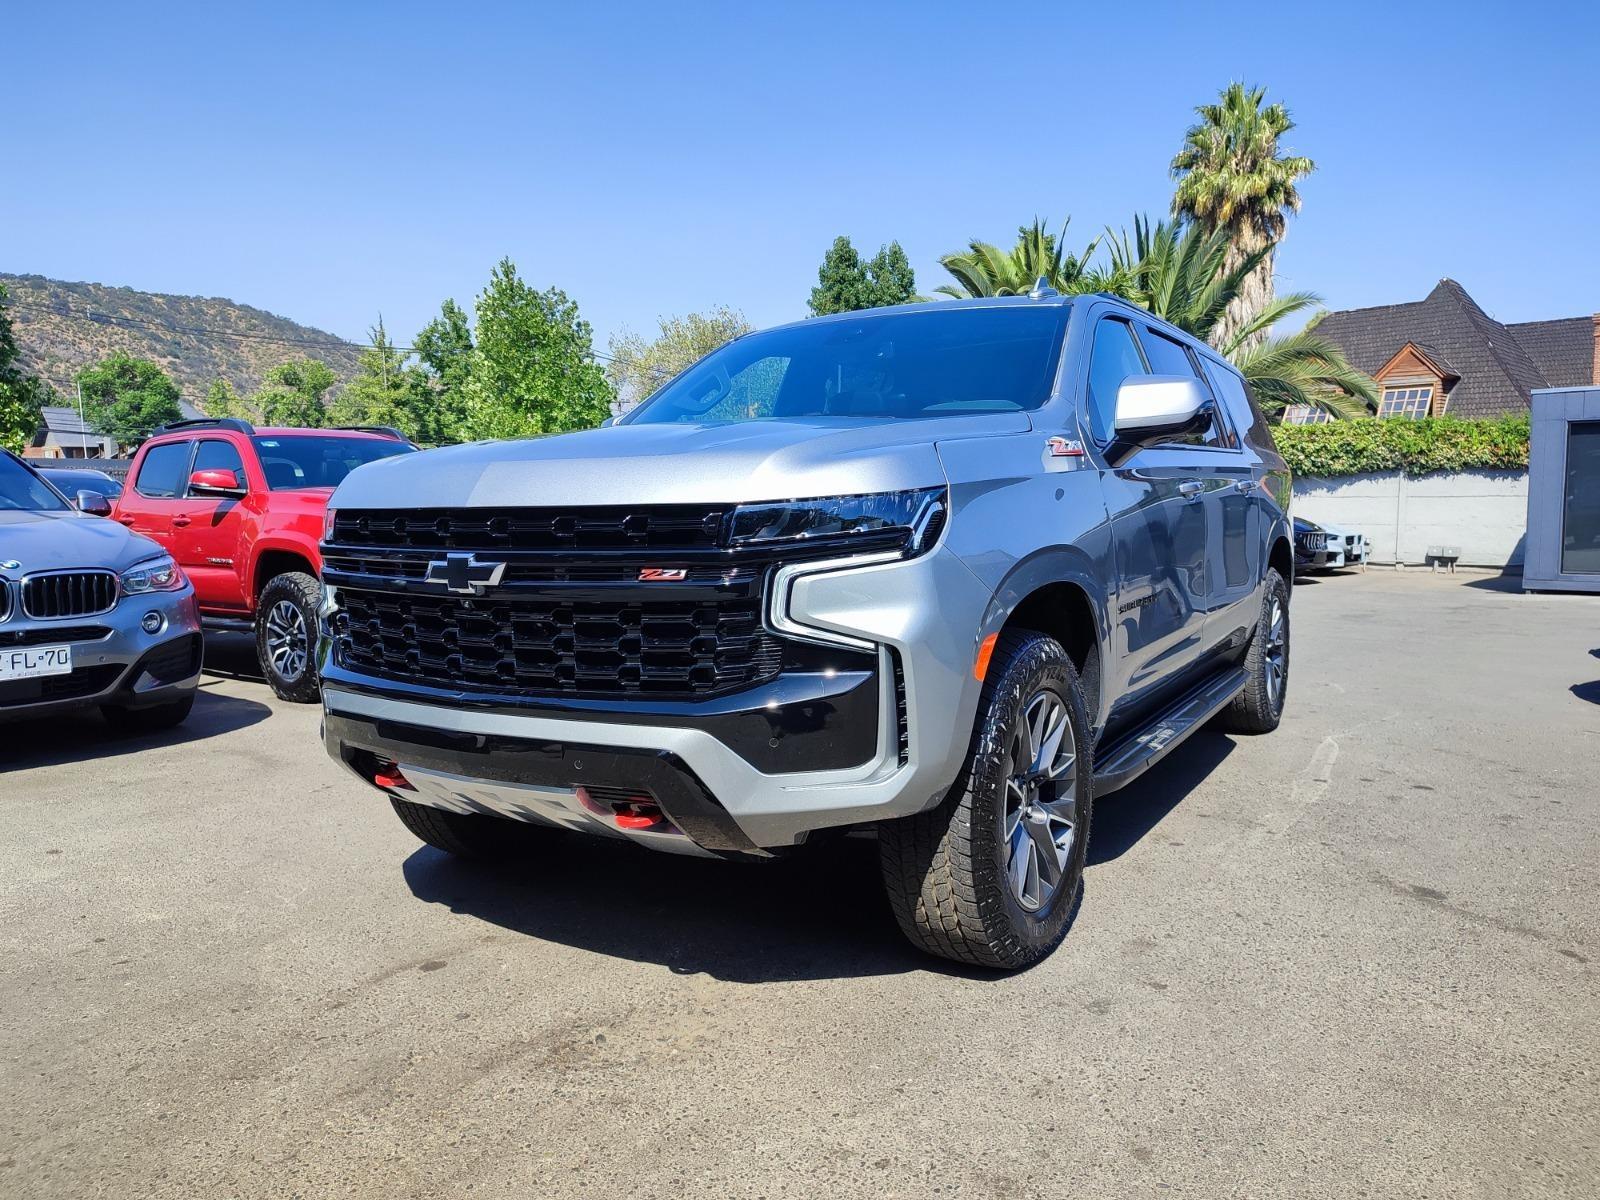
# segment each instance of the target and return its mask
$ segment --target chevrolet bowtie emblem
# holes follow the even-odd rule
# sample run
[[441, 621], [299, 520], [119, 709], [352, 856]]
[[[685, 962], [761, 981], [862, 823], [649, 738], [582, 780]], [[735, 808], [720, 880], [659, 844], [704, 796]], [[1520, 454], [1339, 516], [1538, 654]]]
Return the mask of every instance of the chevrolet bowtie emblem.
[[429, 561], [425, 582], [444, 584], [450, 591], [470, 595], [479, 594], [500, 583], [507, 564], [503, 562], [480, 562], [471, 554], [448, 554], [444, 559]]

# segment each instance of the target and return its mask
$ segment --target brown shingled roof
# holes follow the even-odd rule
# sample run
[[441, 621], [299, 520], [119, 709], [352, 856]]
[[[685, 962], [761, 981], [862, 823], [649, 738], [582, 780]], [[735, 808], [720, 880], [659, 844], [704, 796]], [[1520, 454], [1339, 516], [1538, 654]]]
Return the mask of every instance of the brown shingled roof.
[[1572, 329], [1582, 324], [1589, 333], [1583, 377], [1575, 383], [1591, 383], [1593, 334], [1589, 318], [1506, 326], [1488, 316], [1456, 281], [1444, 278], [1423, 301], [1329, 313], [1316, 324], [1317, 331], [1339, 345], [1353, 364], [1370, 375], [1382, 367], [1409, 341], [1428, 348], [1429, 354], [1461, 378], [1450, 391], [1448, 412], [1455, 417], [1483, 417], [1528, 410], [1533, 388], [1571, 385], [1555, 381], [1573, 376], [1577, 369], [1576, 344]]

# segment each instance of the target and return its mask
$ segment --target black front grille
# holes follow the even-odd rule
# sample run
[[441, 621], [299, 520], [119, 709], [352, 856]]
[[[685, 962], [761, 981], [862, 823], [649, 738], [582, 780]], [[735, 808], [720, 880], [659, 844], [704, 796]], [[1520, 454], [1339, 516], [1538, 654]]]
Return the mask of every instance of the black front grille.
[[574, 510], [519, 508], [338, 510], [330, 541], [344, 547], [405, 548], [479, 551], [555, 550], [559, 551], [715, 548], [720, 545], [727, 506], [654, 505], [594, 507]]
[[0, 575], [0, 620], [4, 620], [9, 615], [11, 604], [11, 589], [9, 583], [4, 577]]
[[98, 640], [108, 636], [111, 631], [107, 627], [95, 625], [73, 625], [19, 630], [0, 630], [0, 648], [19, 647]]
[[120, 665], [113, 664], [77, 669], [70, 674], [12, 681], [0, 683], [0, 707], [82, 698], [95, 695], [112, 686], [124, 668]]
[[108, 611], [115, 605], [117, 594], [117, 577], [109, 571], [68, 571], [28, 576], [22, 583], [22, 610], [29, 618], [40, 619], [94, 615]]
[[430, 685], [596, 695], [618, 694], [701, 695], [746, 686], [774, 676], [781, 666], [781, 644], [761, 626], [759, 593], [739, 600], [607, 602], [509, 598], [509, 591], [485, 598], [401, 594], [343, 588], [332, 627], [341, 664], [355, 670]]

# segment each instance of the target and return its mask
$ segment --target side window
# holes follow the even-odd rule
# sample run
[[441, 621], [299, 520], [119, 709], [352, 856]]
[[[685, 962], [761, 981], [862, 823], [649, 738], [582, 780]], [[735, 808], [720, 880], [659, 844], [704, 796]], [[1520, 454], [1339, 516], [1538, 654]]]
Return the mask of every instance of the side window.
[[234, 471], [241, 486], [245, 486], [247, 478], [241, 457], [231, 442], [220, 440], [203, 440], [198, 444], [190, 472], [213, 469], [225, 469]]
[[1091, 353], [1087, 403], [1091, 434], [1100, 445], [1110, 443], [1114, 421], [1117, 391], [1125, 378], [1146, 373], [1146, 367], [1128, 324], [1118, 319], [1107, 318], [1101, 320], [1095, 331]]
[[1209, 361], [1205, 365], [1215, 393], [1220, 399], [1233, 423], [1246, 442], [1257, 449], [1275, 452], [1275, 448], [1266, 419], [1242, 377], [1233, 371]]
[[192, 446], [191, 442], [181, 441], [160, 444], [151, 448], [146, 454], [133, 487], [140, 495], [153, 498], [173, 498], [181, 495], [186, 482], [185, 469]]
[[[1148, 328], [1141, 328], [1140, 333], [1142, 345], [1151, 364], [1151, 372], [1158, 375], [1183, 376], [1200, 379], [1190, 352], [1184, 345]], [[1227, 428], [1215, 408], [1215, 400], [1213, 392], [1213, 404], [1208, 406], [1206, 423], [1203, 427], [1168, 439], [1168, 444], [1221, 448], [1231, 448]]]

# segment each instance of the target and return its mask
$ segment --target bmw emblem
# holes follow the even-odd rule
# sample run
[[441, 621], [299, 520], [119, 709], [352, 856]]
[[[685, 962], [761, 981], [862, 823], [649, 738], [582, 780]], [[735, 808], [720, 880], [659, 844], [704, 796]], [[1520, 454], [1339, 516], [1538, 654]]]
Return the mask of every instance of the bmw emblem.
[[0, 569], [7, 570], [19, 570], [22, 564], [18, 560], [10, 559], [0, 561]]

